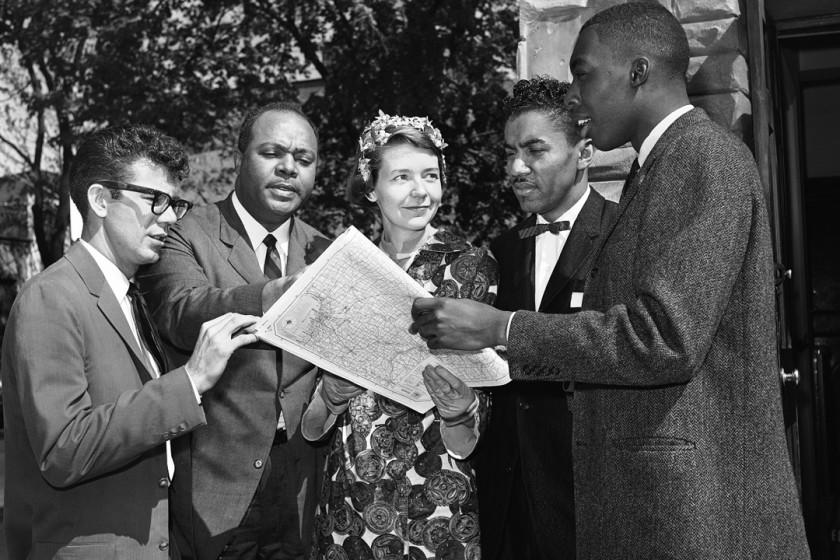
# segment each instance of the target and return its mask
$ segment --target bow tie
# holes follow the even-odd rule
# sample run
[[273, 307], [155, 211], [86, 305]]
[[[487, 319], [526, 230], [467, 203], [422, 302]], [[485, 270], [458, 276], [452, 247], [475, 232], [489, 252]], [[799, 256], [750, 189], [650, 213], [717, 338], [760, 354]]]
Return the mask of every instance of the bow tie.
[[556, 235], [563, 231], [569, 230], [571, 226], [569, 221], [562, 221], [543, 224], [537, 224], [523, 229], [519, 231], [519, 239], [525, 239], [531, 237], [537, 236], [543, 233], [548, 232]]

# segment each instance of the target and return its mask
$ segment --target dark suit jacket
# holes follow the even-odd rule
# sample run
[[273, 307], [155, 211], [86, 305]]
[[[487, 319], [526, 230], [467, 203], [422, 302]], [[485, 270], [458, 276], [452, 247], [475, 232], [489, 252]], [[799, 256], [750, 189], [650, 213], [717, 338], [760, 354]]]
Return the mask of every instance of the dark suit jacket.
[[[481, 437], [476, 463], [483, 557], [489, 560], [500, 559], [503, 530], [510, 522], [511, 492], [525, 492], [524, 500], [530, 505], [530, 523], [536, 530], [535, 534], [517, 536], [534, 548], [541, 558], [561, 559], [574, 557], [574, 513], [571, 452], [571, 415], [566, 404], [567, 390], [565, 384], [554, 381], [517, 381], [492, 391], [492, 411], [488, 427]], [[596, 245], [614, 218], [617, 205], [604, 199], [598, 192], [591, 190], [589, 197], [580, 212], [547, 285], [539, 310], [548, 313], [569, 313], [572, 292], [582, 292]], [[499, 262], [500, 278], [496, 307], [507, 310], [534, 309], [535, 238], [519, 239], [518, 231], [535, 224], [537, 216], [533, 215], [492, 242], [491, 251]]]
[[[218, 384], [203, 396], [203, 405], [208, 421], [208, 427], [193, 434], [188, 449], [179, 448], [176, 457], [177, 475], [173, 485], [173, 510], [178, 526], [191, 542], [199, 558], [215, 559], [230, 538], [230, 531], [239, 525], [255, 492], [276, 431], [279, 398], [290, 439], [290, 448], [299, 452], [299, 467], [313, 475], [301, 483], [299, 514], [304, 522], [302, 537], [304, 543], [310, 543], [316, 479], [320, 472], [317, 462], [319, 450], [305, 442], [299, 432], [299, 422], [313, 391], [316, 369], [303, 360], [265, 345], [253, 345], [235, 352]], [[263, 315], [261, 293], [266, 281], [230, 197], [218, 203], [203, 207], [189, 214], [171, 229], [159, 261], [141, 273], [140, 279], [159, 329], [173, 359], [183, 361], [195, 343], [200, 325], [207, 320], [227, 312]], [[286, 273], [291, 274], [304, 267], [305, 246], [320, 234], [302, 221], [294, 219], [291, 230]], [[278, 355], [282, 355], [282, 368], [278, 363]]]
[[639, 173], [622, 194], [615, 229], [606, 237], [585, 290], [584, 310], [574, 315], [539, 316], [525, 310], [514, 315], [508, 346], [513, 378], [573, 380], [593, 385], [577, 385], [572, 407], [574, 422], [574, 466], [578, 558], [641, 558], [807, 558], [809, 553], [784, 433], [778, 373], [772, 250], [765, 202], [752, 154], [737, 138], [711, 122], [702, 110], [696, 109], [680, 117], [660, 138]]
[[183, 367], [154, 379], [119, 304], [96, 262], [84, 247], [74, 244], [65, 256], [24, 285], [12, 309], [3, 340], [2, 365], [6, 468], [4, 518], [9, 558], [168, 559], [168, 478], [164, 442], [206, 422]]

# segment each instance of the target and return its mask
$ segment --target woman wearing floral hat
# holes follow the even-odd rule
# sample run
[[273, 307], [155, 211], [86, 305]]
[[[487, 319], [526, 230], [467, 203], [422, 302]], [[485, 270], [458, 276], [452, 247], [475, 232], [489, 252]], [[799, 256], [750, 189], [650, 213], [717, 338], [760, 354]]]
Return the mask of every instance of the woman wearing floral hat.
[[[475, 447], [488, 404], [486, 395], [468, 387], [441, 367], [424, 372], [424, 381], [436, 406], [424, 415], [337, 377], [326, 373], [303, 419], [303, 433], [310, 441], [333, 437], [316, 521], [315, 558], [480, 558], [475, 474], [467, 459]], [[465, 297], [492, 304], [497, 282], [497, 262], [482, 248], [474, 248], [458, 234], [430, 225], [440, 205], [446, 180], [443, 150], [446, 145], [438, 129], [425, 117], [388, 116], [381, 112], [360, 135], [358, 173], [349, 190], [350, 201], [378, 207], [382, 224], [380, 248], [433, 296]]]

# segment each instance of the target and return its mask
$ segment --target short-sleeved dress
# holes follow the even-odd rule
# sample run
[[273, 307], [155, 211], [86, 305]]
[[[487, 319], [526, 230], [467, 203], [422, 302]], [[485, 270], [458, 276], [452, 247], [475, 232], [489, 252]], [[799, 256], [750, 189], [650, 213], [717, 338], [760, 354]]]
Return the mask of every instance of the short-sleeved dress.
[[[474, 472], [469, 462], [456, 459], [447, 453], [441, 438], [439, 417], [436, 408], [423, 415], [368, 390], [351, 400], [347, 411], [338, 420], [327, 462], [327, 470], [315, 522], [316, 529], [314, 557], [320, 559], [371, 559], [480, 558], [478, 515]], [[407, 272], [434, 296], [467, 298], [493, 304], [498, 276], [497, 263], [485, 249], [473, 247], [460, 237], [440, 228], [419, 251]], [[487, 396], [479, 391], [479, 418], [486, 418]]]

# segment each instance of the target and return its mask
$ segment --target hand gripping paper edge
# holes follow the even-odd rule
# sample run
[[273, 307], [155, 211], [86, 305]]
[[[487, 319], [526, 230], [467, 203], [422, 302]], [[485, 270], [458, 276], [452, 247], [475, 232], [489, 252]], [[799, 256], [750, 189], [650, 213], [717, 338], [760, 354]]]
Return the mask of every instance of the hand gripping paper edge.
[[[440, 351], [430, 352], [420, 336], [408, 334], [411, 301], [417, 297], [432, 297], [363, 235], [351, 226], [318, 258], [266, 313], [258, 324], [256, 333], [262, 340], [297, 355], [315, 365], [421, 412], [433, 406], [422, 382], [422, 370], [427, 365], [441, 365], [463, 378], [465, 367], [478, 377], [464, 380], [471, 386], [501, 385], [510, 380], [506, 362], [490, 349], [474, 352]], [[364, 311], [383, 307], [386, 314], [374, 322], [352, 324], [358, 314], [350, 313], [336, 322], [337, 314], [318, 315], [321, 303], [327, 301], [333, 310], [341, 307], [344, 293], [336, 287], [338, 297], [332, 292], [328, 299], [320, 301], [307, 292], [316, 281], [320, 287], [349, 282], [340, 265], [354, 256], [358, 259], [352, 263], [362, 282], [369, 282], [381, 289], [364, 292], [365, 303], [355, 302]], [[346, 348], [343, 353], [335, 351], [336, 346], [329, 346], [332, 357], [326, 357], [327, 350], [307, 347], [299, 342], [293, 334], [308, 328], [318, 328], [324, 326], [329, 333], [367, 341], [365, 345], [338, 342], [338, 347]], [[365, 353], [370, 354], [372, 363], [377, 354], [371, 348], [378, 347], [386, 352], [395, 345], [398, 349], [393, 355], [397, 361], [381, 362], [380, 368], [352, 367], [352, 362], [367, 364]], [[349, 292], [358, 286], [352, 283]], [[281, 321], [286, 325], [275, 328]], [[395, 374], [386, 372], [390, 367]], [[316, 322], [306, 322], [316, 317]]]

